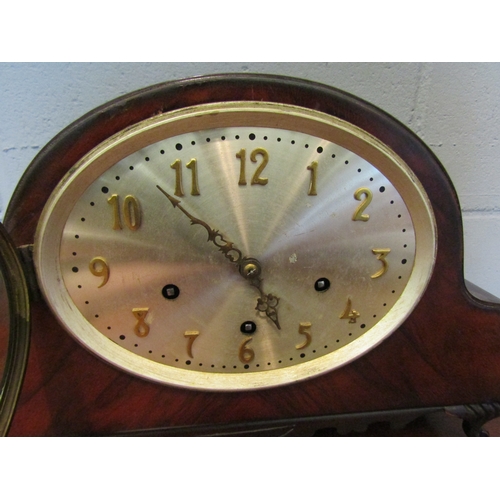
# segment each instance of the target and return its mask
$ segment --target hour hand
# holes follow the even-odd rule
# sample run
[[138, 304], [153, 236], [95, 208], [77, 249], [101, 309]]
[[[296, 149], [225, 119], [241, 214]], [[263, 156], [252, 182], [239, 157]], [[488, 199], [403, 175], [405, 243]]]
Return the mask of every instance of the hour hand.
[[280, 298], [272, 294], [265, 294], [262, 287], [262, 279], [260, 278], [261, 270], [261, 265], [257, 259], [248, 258], [244, 258], [239, 267], [240, 274], [251, 283], [250, 284], [258, 289], [260, 293], [260, 296], [257, 300], [256, 310], [263, 312], [273, 321], [278, 329], [281, 329], [279, 322], [277, 308]]

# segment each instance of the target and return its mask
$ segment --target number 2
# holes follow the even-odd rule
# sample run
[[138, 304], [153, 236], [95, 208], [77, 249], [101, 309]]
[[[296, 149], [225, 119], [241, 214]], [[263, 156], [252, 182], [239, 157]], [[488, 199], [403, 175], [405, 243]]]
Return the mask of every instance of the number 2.
[[[354, 221], [361, 221], [365, 222], [369, 220], [370, 216], [367, 214], [362, 213], [369, 205], [373, 199], [373, 195], [370, 189], [366, 188], [360, 188], [355, 191], [354, 196], [355, 199], [361, 202], [354, 213], [352, 219]], [[361, 198], [364, 196], [364, 199]]]

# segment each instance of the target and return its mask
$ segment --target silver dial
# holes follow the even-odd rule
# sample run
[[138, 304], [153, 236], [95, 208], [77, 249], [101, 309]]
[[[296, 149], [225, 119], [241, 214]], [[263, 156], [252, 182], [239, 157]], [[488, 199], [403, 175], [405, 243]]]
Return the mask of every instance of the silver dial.
[[435, 253], [434, 220], [425, 194], [399, 157], [368, 134], [337, 119], [299, 108], [259, 103], [227, 103], [190, 109], [150, 119], [113, 138], [89, 154], [65, 178], [48, 203], [37, 233], [36, 260], [42, 286], [49, 302], [68, 330], [94, 352], [124, 369], [158, 381], [196, 388], [231, 390], [277, 385], [310, 377], [349, 362], [379, 343], [407, 317], [423, 292], [431, 272]]

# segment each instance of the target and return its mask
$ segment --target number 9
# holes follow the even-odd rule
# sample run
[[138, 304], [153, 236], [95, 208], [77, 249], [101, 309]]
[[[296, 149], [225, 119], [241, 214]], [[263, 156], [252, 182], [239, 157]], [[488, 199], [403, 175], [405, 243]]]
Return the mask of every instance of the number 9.
[[99, 288], [103, 287], [107, 283], [109, 279], [110, 272], [109, 267], [104, 258], [100, 257], [96, 257], [91, 260], [89, 265], [89, 269], [92, 274], [97, 277], [102, 277], [103, 279], [102, 283], [97, 287]]

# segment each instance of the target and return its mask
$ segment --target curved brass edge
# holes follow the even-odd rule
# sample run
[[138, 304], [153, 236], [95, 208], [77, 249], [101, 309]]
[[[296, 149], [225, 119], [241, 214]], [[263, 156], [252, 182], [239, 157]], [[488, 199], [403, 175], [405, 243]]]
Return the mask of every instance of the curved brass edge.
[[[431, 203], [423, 187], [407, 164], [390, 148], [368, 132], [344, 120], [311, 109], [289, 105], [254, 101], [236, 102], [228, 101], [187, 107], [152, 117], [129, 127], [111, 137], [89, 152], [68, 171], [51, 195], [42, 212], [35, 235], [34, 256], [40, 287], [59, 322], [69, 331], [78, 330], [85, 333], [74, 337], [89, 350], [121, 369], [149, 380], [185, 388], [219, 391], [252, 390], [274, 387], [295, 381], [309, 379], [353, 361], [382, 342], [406, 320], [425, 291], [433, 271], [437, 250], [437, 229]], [[74, 308], [59, 285], [61, 274], [57, 260], [52, 257], [58, 255], [62, 229], [73, 205], [63, 201], [78, 199], [86, 188], [108, 168], [139, 149], [165, 138], [189, 132], [226, 126], [235, 122], [242, 126], [263, 126], [303, 132], [341, 145], [368, 161], [384, 174], [404, 197], [410, 213], [421, 213], [414, 221], [417, 243], [415, 263], [406, 293], [397, 302], [390, 313], [367, 334], [339, 350], [307, 363], [279, 370], [252, 374], [211, 374], [210, 381], [198, 375], [196, 385], [184, 369], [164, 366], [146, 359], [137, 361], [136, 357], [94, 331]]]
[[9, 333], [7, 357], [4, 371], [0, 384], [0, 436], [6, 436], [13, 416], [23, 381], [28, 358], [30, 326], [30, 315], [28, 291], [22, 267], [18, 258], [16, 250], [4, 226], [0, 223], [0, 270], [4, 279], [9, 305]]

